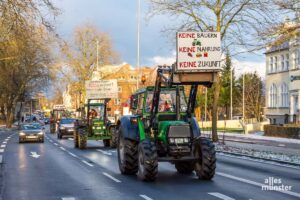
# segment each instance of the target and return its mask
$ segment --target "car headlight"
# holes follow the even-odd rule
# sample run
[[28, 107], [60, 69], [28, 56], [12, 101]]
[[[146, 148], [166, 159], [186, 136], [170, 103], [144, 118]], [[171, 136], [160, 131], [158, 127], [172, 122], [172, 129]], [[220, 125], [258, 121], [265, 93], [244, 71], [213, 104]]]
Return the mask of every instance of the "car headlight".
[[44, 133], [43, 132], [39, 132], [38, 135], [43, 135]]
[[59, 128], [63, 130], [66, 128], [62, 126], [62, 127]]
[[20, 136], [24, 136], [26, 134], [24, 132], [20, 132], [19, 135]]

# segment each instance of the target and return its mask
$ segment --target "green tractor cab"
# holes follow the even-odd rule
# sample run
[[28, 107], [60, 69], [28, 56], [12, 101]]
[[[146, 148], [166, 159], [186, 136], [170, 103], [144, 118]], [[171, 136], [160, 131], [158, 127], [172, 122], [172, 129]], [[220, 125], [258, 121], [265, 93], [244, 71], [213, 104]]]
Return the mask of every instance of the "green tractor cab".
[[[117, 148], [119, 168], [122, 174], [137, 174], [140, 179], [147, 181], [151, 181], [155, 180], [158, 172], [158, 162], [169, 162], [173, 164], [179, 173], [191, 173], [195, 171], [198, 177], [209, 180], [214, 177], [216, 165], [216, 157], [214, 144], [207, 138], [201, 136], [200, 128], [194, 114], [194, 110], [198, 85], [201, 84], [207, 86], [211, 85], [210, 81], [201, 82], [197, 81], [192, 81], [188, 77], [184, 77], [186, 81], [174, 81], [176, 75], [171, 67], [159, 67], [157, 71], [157, 77], [155, 86], [138, 90], [132, 97], [130, 106], [133, 114], [128, 116], [124, 116], [117, 122], [118, 142]], [[183, 85], [191, 85], [190, 93], [187, 99], [185, 95], [185, 89]]]
[[115, 125], [108, 120], [106, 112], [107, 110], [107, 104], [108, 100], [101, 100], [101, 103], [93, 103], [89, 99], [85, 110], [87, 114], [85, 118], [79, 120], [75, 123], [74, 140], [74, 144], [75, 148], [86, 149], [87, 147], [87, 140], [103, 140], [104, 146], [109, 147], [116, 148], [116, 138]]

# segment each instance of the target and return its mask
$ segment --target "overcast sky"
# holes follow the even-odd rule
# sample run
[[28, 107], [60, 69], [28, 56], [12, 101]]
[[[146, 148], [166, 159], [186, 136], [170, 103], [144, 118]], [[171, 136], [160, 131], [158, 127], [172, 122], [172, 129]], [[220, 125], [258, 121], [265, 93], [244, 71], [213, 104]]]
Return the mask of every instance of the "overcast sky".
[[[136, 66], [137, 26], [137, 0], [54, 0], [55, 5], [62, 10], [62, 14], [57, 19], [57, 30], [59, 34], [64, 40], [72, 37], [73, 29], [77, 26], [86, 22], [93, 23], [101, 30], [111, 35], [114, 47], [119, 53], [122, 61], [131, 64], [132, 66]], [[153, 66], [159, 64], [172, 64], [175, 60], [175, 45], [173, 46], [171, 42], [175, 35], [168, 37], [161, 33], [162, 28], [171, 24], [167, 16], [156, 16], [146, 21], [146, 16], [148, 11], [147, 0], [141, 0], [142, 4], [141, 15], [141, 62], [140, 60], [141, 65]], [[260, 51], [257, 55], [244, 55], [234, 58], [234, 65], [238, 70], [237, 74], [239, 74], [243, 71], [257, 71], [263, 77], [265, 73], [264, 61], [265, 57]]]

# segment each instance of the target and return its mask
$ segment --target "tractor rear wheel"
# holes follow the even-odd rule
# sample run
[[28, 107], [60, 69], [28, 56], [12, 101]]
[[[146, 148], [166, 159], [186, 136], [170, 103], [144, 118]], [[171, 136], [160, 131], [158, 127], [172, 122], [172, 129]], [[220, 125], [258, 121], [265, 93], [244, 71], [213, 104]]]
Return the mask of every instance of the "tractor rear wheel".
[[110, 147], [111, 140], [109, 139], [104, 139], [103, 141], [104, 147]]
[[138, 170], [138, 143], [135, 141], [127, 139], [125, 139], [122, 135], [121, 130], [119, 133], [117, 149], [118, 155], [118, 160], [119, 168], [122, 174], [127, 174], [129, 175], [136, 174]]
[[78, 148], [79, 147], [79, 143], [78, 139], [79, 141], [77, 130], [75, 130], [73, 136], [74, 134], [74, 148]]
[[175, 162], [175, 167], [178, 173], [187, 174], [189, 174], [193, 172], [194, 170], [194, 162], [177, 162], [176, 164]]
[[82, 133], [80, 133], [78, 134], [79, 140], [78, 144], [79, 142], [79, 149], [86, 149], [87, 145], [87, 138], [86, 134]]
[[108, 130], [110, 130], [111, 138], [110, 147], [112, 148], [116, 148], [117, 144], [117, 136], [115, 127], [112, 127]]
[[199, 138], [194, 144], [194, 156], [199, 159], [199, 160], [195, 162], [195, 170], [198, 177], [207, 180], [209, 180], [213, 178], [215, 174], [216, 164], [216, 156], [215, 147], [211, 140], [207, 138]]
[[148, 181], [154, 181], [156, 178], [158, 171], [158, 163], [157, 152], [155, 144], [151, 141], [146, 139], [146, 140], [143, 141], [139, 143], [138, 148], [138, 176], [141, 180]]

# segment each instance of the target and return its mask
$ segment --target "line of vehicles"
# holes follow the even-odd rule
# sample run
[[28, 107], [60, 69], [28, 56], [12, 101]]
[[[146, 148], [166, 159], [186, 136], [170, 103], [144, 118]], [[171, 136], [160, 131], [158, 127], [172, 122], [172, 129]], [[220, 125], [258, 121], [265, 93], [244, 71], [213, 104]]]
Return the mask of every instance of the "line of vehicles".
[[[194, 73], [176, 73], [173, 67], [159, 67], [157, 70], [157, 76], [155, 85], [138, 90], [130, 99], [130, 109], [133, 114], [123, 116], [114, 123], [107, 119], [107, 103], [110, 99], [88, 99], [80, 119], [62, 118], [64, 109], [58, 108], [52, 110], [50, 121], [50, 133], [57, 133], [57, 138], [61, 139], [65, 137], [74, 137], [74, 148], [87, 149], [87, 140], [103, 140], [104, 147], [117, 148], [119, 170], [122, 174], [127, 175], [137, 174], [140, 179], [146, 181], [154, 181], [158, 175], [158, 162], [169, 162], [174, 164], [178, 173], [188, 174], [194, 171], [199, 178], [209, 180], [214, 177], [216, 166], [216, 154], [214, 145], [210, 139], [201, 136], [201, 131], [194, 114], [198, 85], [202, 85], [210, 87], [215, 78], [214, 73], [208, 73], [199, 80]], [[23, 125], [20, 135], [20, 142], [34, 138], [43, 143], [44, 129], [36, 125]], [[187, 98], [186, 95], [186, 85], [189, 85], [189, 93]]]

